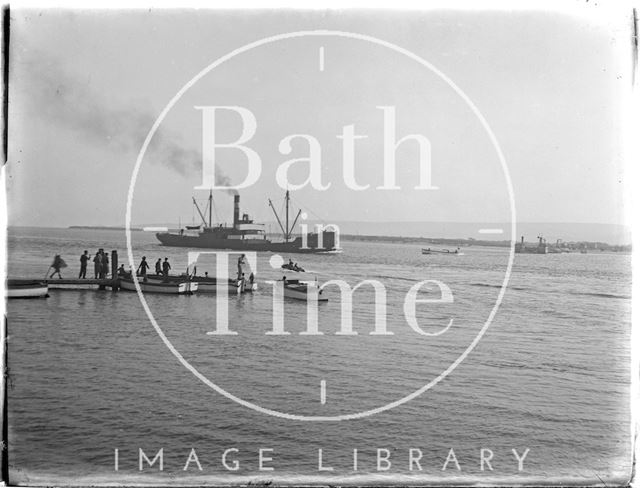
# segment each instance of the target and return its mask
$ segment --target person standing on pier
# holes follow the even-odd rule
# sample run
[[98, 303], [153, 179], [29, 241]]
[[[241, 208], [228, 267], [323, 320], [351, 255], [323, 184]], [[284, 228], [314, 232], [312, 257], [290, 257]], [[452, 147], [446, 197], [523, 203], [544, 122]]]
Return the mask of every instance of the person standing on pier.
[[100, 252], [101, 251], [97, 251], [95, 257], [93, 258], [94, 268], [94, 278], [97, 279], [101, 276], [100, 275], [102, 268], [102, 256]]
[[109, 273], [109, 260], [108, 253], [103, 252], [102, 263], [102, 269], [101, 278], [104, 278], [103, 279], [107, 277]]
[[61, 257], [60, 255], [56, 255], [53, 262], [51, 266], [54, 270], [50, 276], [50, 278], [54, 278], [52, 277], [58, 274], [59, 279], [62, 279], [61, 272], [60, 274], [60, 269], [67, 266], [65, 262]]
[[171, 266], [169, 262], [168, 263], [168, 258], [165, 257], [165, 259], [162, 265], [163, 271], [165, 278], [168, 277]]
[[158, 276], [163, 274], [162, 267], [162, 259], [160, 258], [159, 257], [155, 264], [155, 274], [158, 275]]
[[87, 265], [88, 262], [90, 258], [86, 249], [83, 254], [80, 256], [80, 260], [81, 266], [79, 274], [79, 279], [86, 279]]
[[143, 256], [139, 266], [137, 270], [137, 274], [142, 277], [146, 280], [147, 271], [149, 268], [149, 266], [146, 260], [146, 256]]

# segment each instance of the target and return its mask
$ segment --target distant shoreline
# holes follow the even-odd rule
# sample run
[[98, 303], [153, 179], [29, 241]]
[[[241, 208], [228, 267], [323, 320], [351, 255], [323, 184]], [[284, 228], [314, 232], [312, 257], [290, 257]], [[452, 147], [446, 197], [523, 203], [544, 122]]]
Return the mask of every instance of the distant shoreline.
[[[341, 234], [339, 239], [347, 241], [390, 242], [416, 244], [429, 244], [462, 247], [476, 246], [509, 248], [512, 242], [508, 240], [479, 240], [471, 238], [440, 238], [418, 237], [384, 236]], [[576, 251], [581, 249], [610, 251], [619, 252], [631, 252], [633, 246], [629, 245], [613, 245], [605, 242], [589, 241], [577, 241], [575, 242], [563, 242], [561, 248]], [[526, 247], [534, 247], [539, 243], [525, 241]], [[556, 244], [548, 244], [549, 248], [555, 248]]]
[[[345, 241], [356, 242], [360, 241], [371, 242], [403, 243], [462, 247], [475, 246], [508, 248], [512, 243], [508, 240], [482, 240], [471, 238], [437, 238], [420, 236], [420, 237], [395, 236], [377, 235], [353, 234], [346, 233], [340, 235], [340, 239]], [[582, 241], [563, 242], [563, 248], [577, 251], [581, 249], [598, 250], [620, 252], [632, 252], [632, 244], [616, 245], [598, 241]], [[125, 231], [127, 229], [123, 226], [89, 226], [75, 225], [67, 227], [70, 229], [83, 230]], [[131, 231], [143, 231], [143, 227], [131, 227]], [[537, 245], [537, 242], [524, 242], [531, 247]], [[549, 244], [551, 248], [556, 244]]]
[[[97, 230], [121, 230], [123, 231], [127, 229], [123, 226], [89, 226], [75, 225], [67, 227], [70, 229], [74, 229]], [[137, 227], [131, 227], [130, 230], [135, 231], [140, 231], [144, 229]]]

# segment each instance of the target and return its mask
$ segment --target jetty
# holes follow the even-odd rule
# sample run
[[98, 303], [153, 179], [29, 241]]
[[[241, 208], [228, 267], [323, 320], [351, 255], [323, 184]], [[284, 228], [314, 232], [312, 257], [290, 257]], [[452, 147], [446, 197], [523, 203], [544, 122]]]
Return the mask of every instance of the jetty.
[[47, 284], [50, 289], [105, 289], [108, 287], [115, 289], [119, 289], [119, 278], [113, 279], [108, 278], [106, 279], [69, 279], [63, 278], [61, 279], [46, 279], [41, 282]]
[[112, 250], [110, 263], [111, 271], [111, 277], [98, 279], [86, 278], [46, 278], [40, 281], [48, 285], [49, 289], [71, 290], [92, 289], [106, 290], [108, 287], [115, 291], [120, 288], [120, 280], [118, 274], [118, 250]]
[[[118, 273], [118, 252], [114, 249], [111, 253], [111, 277], [99, 278], [46, 278], [42, 279], [26, 278], [14, 278], [7, 280], [8, 290], [7, 296], [14, 298], [22, 298], [47, 296], [47, 290], [113, 290], [136, 291], [131, 272], [127, 272], [123, 275]], [[170, 294], [191, 294], [199, 290], [199, 285], [202, 284], [200, 292], [220, 292], [223, 287], [231, 294], [240, 294], [257, 290], [257, 283], [251, 279], [246, 282], [244, 278], [235, 280], [231, 278], [222, 284], [215, 277], [188, 275], [161, 275], [149, 274], [144, 277], [139, 277], [139, 285], [143, 292]]]

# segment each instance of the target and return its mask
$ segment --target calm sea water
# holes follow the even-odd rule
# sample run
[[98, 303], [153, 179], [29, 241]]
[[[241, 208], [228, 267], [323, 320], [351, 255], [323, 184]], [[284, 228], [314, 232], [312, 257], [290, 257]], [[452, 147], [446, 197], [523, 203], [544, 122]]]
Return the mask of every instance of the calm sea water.
[[[154, 329], [135, 292], [51, 291], [49, 299], [8, 302], [9, 360], [9, 450], [11, 483], [51, 484], [69, 482], [91, 484], [115, 482], [197, 484], [270, 479], [312, 482], [321, 475], [342, 482], [505, 482], [621, 482], [631, 470], [630, 429], [630, 255], [596, 253], [516, 257], [505, 297], [485, 335], [460, 365], [421, 396], [391, 409], [361, 419], [327, 422], [288, 420], [252, 410], [214, 391], [178, 361]], [[328, 303], [319, 305], [320, 336], [300, 335], [306, 325], [306, 304], [285, 300], [285, 336], [265, 335], [272, 327], [272, 292], [265, 280], [279, 279], [282, 273], [269, 267], [270, 253], [260, 253], [256, 272], [260, 291], [229, 299], [229, 323], [236, 336], [207, 336], [215, 327], [216, 295], [146, 296], [147, 303], [165, 337], [192, 368], [227, 393], [262, 408], [299, 416], [341, 416], [375, 409], [403, 398], [432, 381], [461, 356], [481, 330], [496, 303], [508, 263], [507, 250], [467, 247], [461, 256], [421, 256], [419, 245], [344, 242], [341, 255], [293, 256], [321, 282], [340, 278], [353, 285], [364, 279], [378, 280], [386, 289], [386, 325], [393, 335], [374, 336], [375, 304], [372, 289], [364, 286], [353, 295], [353, 328], [359, 335], [340, 336], [341, 302], [337, 287], [327, 288]], [[43, 277], [54, 254], [60, 253], [69, 264], [62, 276], [76, 277], [82, 250], [119, 249], [121, 262], [126, 260], [124, 232], [30, 228], [9, 231], [9, 277]], [[403, 305], [409, 288], [421, 280], [439, 280], [452, 290], [454, 303], [421, 303], [416, 306], [418, 326], [428, 334], [440, 333], [452, 318], [452, 326], [440, 335], [420, 335], [408, 326]], [[159, 247], [152, 234], [134, 232], [134, 259], [168, 257], [177, 272], [186, 269], [187, 249]], [[162, 448], [164, 471], [151, 466], [139, 472], [139, 448], [151, 458]], [[390, 470], [378, 470], [377, 449], [389, 450]], [[227, 459], [239, 461], [238, 471], [227, 471], [221, 462], [223, 451], [234, 448]], [[422, 471], [409, 470], [410, 449], [420, 450]], [[480, 449], [492, 450], [491, 468], [480, 469]], [[259, 471], [258, 450], [273, 449], [262, 453], [274, 471]], [[440, 296], [433, 283], [420, 292], [419, 299]], [[213, 258], [201, 258], [198, 270], [214, 272]], [[318, 472], [318, 448], [323, 450], [323, 463], [334, 471]], [[520, 455], [529, 449], [520, 472], [512, 449]], [[183, 470], [193, 447], [203, 470], [193, 461]], [[461, 470], [451, 461], [441, 470], [452, 448]], [[326, 386], [326, 402], [321, 402], [321, 382]], [[118, 449], [118, 472], [114, 470], [114, 449]], [[357, 472], [353, 465], [354, 448], [358, 451]]]

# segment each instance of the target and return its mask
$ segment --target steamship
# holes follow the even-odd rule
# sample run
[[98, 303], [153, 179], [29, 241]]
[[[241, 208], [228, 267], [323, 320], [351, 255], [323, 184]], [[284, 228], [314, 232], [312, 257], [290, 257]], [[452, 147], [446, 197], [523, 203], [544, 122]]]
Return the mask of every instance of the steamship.
[[[168, 232], [156, 233], [156, 237], [163, 246], [234, 250], [247, 251], [268, 251], [282, 253], [328, 253], [337, 252], [337, 245], [336, 232], [324, 230], [319, 238], [319, 233], [311, 232], [306, 234], [305, 239], [301, 236], [293, 237], [293, 230], [301, 214], [301, 209], [291, 223], [289, 218], [290, 196], [288, 190], [285, 195], [285, 217], [281, 219], [270, 199], [269, 205], [273, 211], [283, 236], [282, 240], [274, 241], [270, 240], [265, 231], [265, 224], [255, 223], [246, 212], [240, 216], [240, 195], [234, 195], [234, 202], [233, 225], [229, 226], [223, 224], [213, 225], [212, 219], [213, 195], [211, 190], [203, 213], [194, 197], [193, 203], [202, 221], [201, 225], [187, 227], [176, 232]], [[205, 218], [208, 210], [208, 220]]]

